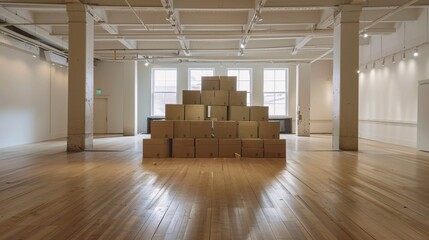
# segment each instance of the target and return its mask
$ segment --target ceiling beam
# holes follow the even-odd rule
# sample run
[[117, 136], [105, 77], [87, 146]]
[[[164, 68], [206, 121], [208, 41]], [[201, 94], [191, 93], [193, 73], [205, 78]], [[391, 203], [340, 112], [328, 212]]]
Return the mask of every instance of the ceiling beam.
[[300, 50], [309, 42], [314, 38], [311, 36], [306, 36], [306, 37], [299, 39], [296, 44], [292, 51], [292, 55], [296, 55], [298, 52]]
[[[106, 19], [107, 19], [105, 11], [101, 9], [94, 9], [93, 7], [89, 6], [88, 5], [88, 10], [89, 14], [93, 17], [94, 21], [98, 23], [101, 27], [109, 33], [112, 34], [117, 34], [119, 33], [117, 27], [106, 23]], [[136, 49], [137, 45], [135, 41], [132, 41], [123, 38], [119, 39], [116, 39], [122, 44], [129, 49]]]
[[245, 50], [247, 44], [251, 37], [247, 34], [250, 34], [254, 28], [258, 21], [262, 21], [261, 13], [263, 8], [267, 1], [267, 0], [258, 0], [254, 2], [256, 4], [251, 16], [249, 18], [248, 23], [246, 29], [244, 33], [246, 34], [239, 43], [239, 50], [238, 55], [241, 56], [244, 54], [244, 48]]

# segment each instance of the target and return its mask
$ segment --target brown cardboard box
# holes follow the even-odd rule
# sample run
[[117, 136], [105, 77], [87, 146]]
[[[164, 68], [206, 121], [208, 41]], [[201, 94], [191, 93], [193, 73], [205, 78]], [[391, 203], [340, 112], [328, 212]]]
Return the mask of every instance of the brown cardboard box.
[[257, 158], [263, 158], [264, 156], [264, 149], [262, 148], [242, 148], [242, 157]]
[[263, 149], [264, 147], [264, 141], [262, 139], [244, 138], [242, 140], [242, 148], [259, 148]]
[[168, 120], [184, 120], [185, 118], [184, 109], [184, 105], [180, 104], [166, 104], [165, 107], [165, 119]]
[[230, 91], [229, 94], [229, 105], [232, 106], [246, 106], [247, 104], [247, 92], [245, 91]]
[[235, 155], [236, 153], [240, 155], [241, 155], [241, 139], [219, 139], [219, 157], [231, 158], [235, 157]]
[[185, 105], [185, 120], [205, 120], [207, 114], [206, 113], [206, 109], [205, 105]]
[[284, 139], [265, 139], [264, 142], [264, 157], [269, 158], [285, 158], [286, 156], [286, 140]]
[[201, 84], [201, 90], [219, 90], [220, 85], [219, 84], [219, 77], [215, 76], [216, 77], [202, 77]]
[[179, 121], [174, 121], [174, 138], [191, 138], [190, 129], [190, 121], [187, 121], [181, 120]]
[[227, 106], [209, 106], [208, 109], [210, 119], [215, 119], [221, 121], [225, 121], [228, 119], [228, 115]]
[[192, 158], [195, 156], [194, 143], [194, 139], [192, 138], [174, 138], [172, 144], [172, 157], [179, 158]]
[[201, 92], [196, 90], [183, 90], [182, 93], [183, 104], [201, 104]]
[[258, 122], [254, 121], [238, 121], [238, 137], [241, 138], [257, 138], [258, 136]]
[[212, 121], [190, 121], [190, 134], [191, 138], [211, 138], [212, 136]]
[[201, 92], [201, 104], [208, 106], [209, 105], [214, 105], [215, 99], [215, 91], [213, 90], [204, 90], [202, 91]]
[[143, 158], [166, 158], [170, 157], [170, 142], [172, 142], [168, 139], [143, 139]]
[[269, 108], [265, 106], [251, 106], [250, 109], [250, 121], [268, 121], [269, 117], [268, 118]]
[[213, 138], [211, 139], [207, 138], [204, 138], [200, 139], [196, 139], [195, 142], [195, 157], [205, 158], [218, 157], [218, 139]]
[[212, 105], [211, 103], [210, 105], [221, 106], [228, 106], [229, 102], [229, 91], [217, 90], [215, 91], [214, 92], [214, 97]]
[[222, 139], [224, 138], [228, 138], [232, 139], [237, 138], [237, 123], [234, 121], [215, 121], [213, 122], [214, 136], [216, 138]]
[[235, 76], [220, 76], [220, 90], [232, 91], [236, 91], [237, 89], [237, 77]]
[[174, 121], [168, 120], [153, 120], [151, 123], [151, 138], [173, 138], [174, 134]]
[[249, 107], [245, 106], [230, 106], [229, 109], [228, 116], [228, 120], [239, 121], [249, 121]]
[[279, 139], [280, 135], [280, 122], [278, 121], [272, 121], [268, 122], [263, 121], [259, 122], [259, 138], [264, 139]]

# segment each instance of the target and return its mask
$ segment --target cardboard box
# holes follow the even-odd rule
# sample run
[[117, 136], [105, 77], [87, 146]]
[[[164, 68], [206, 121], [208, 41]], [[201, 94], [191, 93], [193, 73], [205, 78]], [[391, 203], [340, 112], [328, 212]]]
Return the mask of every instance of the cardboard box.
[[219, 77], [220, 81], [220, 85], [219, 89], [221, 90], [232, 91], [236, 91], [237, 89], [237, 77], [235, 76], [221, 76]]
[[224, 138], [228, 138], [232, 139], [237, 138], [237, 123], [234, 121], [215, 121], [213, 122], [214, 136], [216, 138], [222, 139]]
[[201, 92], [201, 104], [208, 106], [209, 105], [214, 105], [215, 99], [215, 91], [213, 90], [204, 90], [202, 91]]
[[247, 106], [247, 92], [245, 91], [230, 91], [229, 94], [229, 105], [232, 106]]
[[217, 90], [213, 92], [215, 93], [214, 94], [213, 103], [209, 105], [222, 106], [228, 106], [229, 104], [229, 91]]
[[268, 121], [269, 119], [268, 115], [269, 113], [269, 108], [265, 106], [251, 106], [250, 109], [250, 121]]
[[200, 139], [196, 139], [195, 142], [195, 157], [206, 158], [218, 157], [218, 139], [213, 138], [211, 139], [207, 138], [204, 138]]
[[185, 118], [185, 114], [184, 105], [180, 104], [166, 104], [165, 107], [165, 119], [168, 120], [184, 120]]
[[249, 107], [245, 106], [230, 106], [229, 109], [228, 116], [228, 120], [239, 121], [249, 121]]
[[192, 158], [195, 156], [194, 139], [192, 138], [177, 138], [172, 140], [172, 157], [179, 158]]
[[269, 158], [285, 158], [286, 156], [286, 140], [284, 139], [265, 139], [264, 142], [264, 157]]
[[205, 105], [185, 105], [185, 120], [205, 120], [207, 115]]
[[191, 138], [190, 129], [190, 121], [187, 121], [181, 120], [179, 121], [174, 121], [174, 138]]
[[263, 158], [264, 156], [264, 149], [260, 148], [242, 148], [242, 157], [255, 158]]
[[278, 121], [272, 121], [268, 122], [263, 121], [259, 122], [259, 138], [264, 139], [279, 139], [280, 135], [280, 122]]
[[215, 119], [221, 121], [225, 121], [228, 119], [228, 115], [227, 106], [209, 106], [208, 109], [208, 115], [212, 120]]
[[238, 121], [238, 137], [241, 138], [257, 138], [258, 136], [258, 122], [254, 121]]
[[259, 148], [263, 149], [264, 147], [264, 141], [261, 139], [255, 139], [243, 138], [242, 141], [242, 148]]
[[151, 138], [173, 138], [174, 136], [174, 121], [168, 120], [153, 120], [151, 123]]
[[201, 90], [219, 90], [220, 85], [219, 84], [219, 77], [215, 76], [216, 77], [210, 77], [204, 76], [206, 77], [202, 77], [201, 84]]
[[242, 152], [241, 151], [242, 146], [241, 143], [241, 139], [219, 139], [219, 157], [231, 158], [235, 157], [235, 155], [236, 153], [240, 155], [241, 155]]
[[143, 139], [143, 158], [166, 158], [170, 157], [170, 146], [171, 141], [168, 139]]
[[191, 138], [212, 138], [212, 121], [190, 121], [190, 134]]
[[182, 93], [182, 103], [185, 104], [201, 104], [201, 92], [196, 90], [183, 90]]

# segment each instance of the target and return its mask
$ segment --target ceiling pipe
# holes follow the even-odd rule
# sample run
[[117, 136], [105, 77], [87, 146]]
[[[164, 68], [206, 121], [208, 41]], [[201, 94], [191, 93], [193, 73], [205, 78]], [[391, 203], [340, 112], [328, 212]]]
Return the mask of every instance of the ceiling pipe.
[[129, 0], [124, 0], [128, 6], [129, 8], [133, 13], [139, 21], [145, 30], [149, 30], [142, 20], [138, 15], [134, 9], [128, 1]]

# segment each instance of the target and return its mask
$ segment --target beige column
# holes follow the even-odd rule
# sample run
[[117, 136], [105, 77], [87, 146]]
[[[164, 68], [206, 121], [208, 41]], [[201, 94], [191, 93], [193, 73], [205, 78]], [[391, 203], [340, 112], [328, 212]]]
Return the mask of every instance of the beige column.
[[335, 19], [334, 34], [334, 49], [333, 72], [333, 149], [340, 150], [350, 150], [354, 151], [358, 150], [358, 108], [359, 86], [357, 71], [359, 67], [359, 20], [361, 9], [361, 5], [345, 5], [340, 7]]
[[296, 120], [296, 135], [301, 136], [310, 136], [310, 106], [311, 94], [310, 90], [311, 74], [311, 64], [307, 63], [299, 63], [296, 68], [296, 77], [297, 81], [296, 86], [296, 111], [297, 115]]
[[137, 69], [138, 65], [137, 60], [133, 62], [128, 62], [124, 63], [124, 68], [123, 91], [123, 132], [124, 136], [132, 136], [136, 135], [137, 129], [137, 99], [136, 101], [137, 95]]
[[86, 10], [86, 6], [80, 3], [69, 3], [67, 6], [67, 12], [69, 20], [69, 58], [68, 87], [68, 124], [67, 151], [73, 152], [78, 151], [83, 151], [87, 149], [91, 149], [93, 144], [93, 93], [94, 80], [93, 65], [93, 31], [94, 26], [92, 17], [90, 17]]

